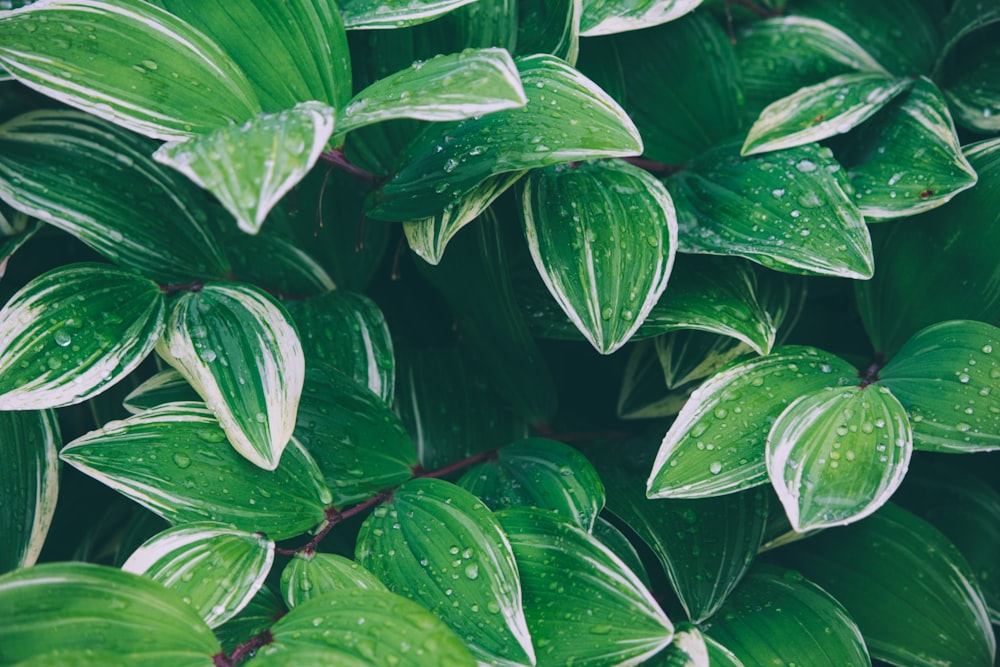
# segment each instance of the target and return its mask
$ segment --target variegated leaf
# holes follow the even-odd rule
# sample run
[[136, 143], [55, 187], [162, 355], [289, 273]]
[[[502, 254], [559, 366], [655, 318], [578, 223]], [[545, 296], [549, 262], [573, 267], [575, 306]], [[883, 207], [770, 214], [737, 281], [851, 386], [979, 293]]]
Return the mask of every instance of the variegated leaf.
[[690, 12], [700, 5], [703, 0], [615, 0], [584, 0], [580, 31], [581, 36], [588, 37], [611, 34], [647, 28], [674, 20]]
[[335, 554], [311, 552], [298, 552], [292, 558], [282, 572], [280, 581], [282, 597], [287, 605], [292, 608], [310, 599], [344, 588], [355, 588], [381, 590], [388, 590], [382, 582], [373, 574], [356, 562]]
[[129, 413], [134, 415], [166, 403], [200, 401], [201, 398], [191, 385], [179, 372], [172, 368], [167, 368], [144, 381], [127, 395], [123, 401], [123, 406]]
[[562, 59], [575, 66], [579, 53], [580, 26], [582, 13], [582, 0], [519, 0], [517, 7], [518, 28], [517, 39], [517, 49], [520, 54], [548, 53]]
[[347, 29], [372, 29], [399, 28], [418, 24], [433, 20], [446, 13], [475, 1], [476, 0], [389, 0], [342, 0], [337, 4], [340, 6], [344, 24]]

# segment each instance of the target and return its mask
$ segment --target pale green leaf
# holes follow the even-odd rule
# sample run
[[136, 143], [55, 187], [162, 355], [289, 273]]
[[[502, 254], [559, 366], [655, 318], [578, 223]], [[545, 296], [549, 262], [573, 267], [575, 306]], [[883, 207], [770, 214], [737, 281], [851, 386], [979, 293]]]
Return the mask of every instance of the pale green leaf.
[[580, 25], [582, 13], [582, 0], [518, 0], [518, 21], [517, 48], [519, 54], [547, 53], [560, 58], [575, 66], [579, 52]]
[[700, 5], [703, 0], [584, 0], [580, 34], [587, 37], [617, 33], [647, 28], [675, 20], [690, 12]]
[[434, 19], [477, 0], [341, 0], [339, 4], [346, 29], [373, 29], [398, 28], [420, 24]]
[[297, 552], [282, 571], [280, 584], [282, 597], [290, 609], [310, 599], [345, 588], [355, 588], [381, 590], [388, 590], [378, 578], [359, 564], [344, 557], [334, 554], [310, 552]]

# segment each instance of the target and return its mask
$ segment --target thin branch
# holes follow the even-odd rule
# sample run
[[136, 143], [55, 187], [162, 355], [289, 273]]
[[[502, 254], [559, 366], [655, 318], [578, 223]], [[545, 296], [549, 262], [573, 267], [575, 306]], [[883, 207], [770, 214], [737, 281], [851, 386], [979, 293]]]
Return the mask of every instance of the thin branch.
[[672, 165], [640, 157], [625, 157], [623, 160], [648, 172], [659, 177], [667, 177], [683, 169], [683, 165]]
[[213, 663], [215, 667], [234, 667], [242, 661], [253, 654], [256, 650], [275, 641], [269, 629], [262, 632], [236, 647], [231, 654], [227, 655], [223, 653], [216, 654], [213, 658]]
[[320, 159], [332, 165], [338, 169], [363, 181], [367, 184], [373, 187], [378, 185], [379, 179], [373, 174], [347, 160], [342, 149], [335, 149], [321, 154]]
[[441, 478], [464, 469], [472, 466], [478, 463], [496, 458], [498, 449], [494, 448], [486, 451], [475, 454], [466, 458], [433, 471], [425, 471], [419, 464], [412, 469], [414, 478]]
[[861, 378], [861, 388], [864, 388], [878, 381], [879, 379], [879, 372], [885, 365], [885, 356], [882, 352], [877, 352], [871, 365], [866, 370], [858, 372], [858, 377]]

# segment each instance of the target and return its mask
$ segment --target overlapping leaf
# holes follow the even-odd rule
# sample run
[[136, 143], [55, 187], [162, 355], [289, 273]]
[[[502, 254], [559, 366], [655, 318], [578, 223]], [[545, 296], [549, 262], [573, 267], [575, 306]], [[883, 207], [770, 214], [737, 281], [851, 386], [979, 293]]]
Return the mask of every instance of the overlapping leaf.
[[617, 0], [584, 0], [581, 22], [581, 35], [588, 37], [630, 31], [654, 26], [674, 20], [690, 12], [701, 4], [701, 0], [629, 0], [624, 2]]
[[164, 326], [164, 298], [156, 284], [129, 271], [104, 264], [81, 263], [62, 266], [38, 277], [16, 293], [0, 312], [0, 409], [9, 410], [41, 409], [78, 403], [100, 393], [123, 378], [141, 363], [153, 348]]
[[137, 414], [166, 403], [192, 401], [197, 402], [201, 400], [197, 393], [180, 373], [173, 369], [169, 368], [153, 375], [143, 382], [127, 395], [123, 401], [123, 407], [131, 414]]
[[625, 534], [602, 514], [598, 516], [590, 533], [612, 551], [648, 588], [652, 588], [649, 576], [644, 564], [635, 547]]
[[266, 585], [261, 587], [253, 598], [236, 616], [226, 623], [214, 629], [215, 634], [221, 643], [224, 651], [229, 654], [238, 646], [270, 628], [270, 627], [288, 611], [275, 593]]
[[698, 626], [687, 623], [675, 626], [675, 633], [670, 645], [653, 659], [644, 663], [653, 667], [718, 667], [715, 662], [710, 662], [708, 646], [704, 635]]
[[423, 23], [437, 18], [475, 0], [397, 0], [390, 4], [375, 0], [344, 0], [339, 3], [345, 27], [349, 29], [362, 29], [399, 28]]
[[280, 305], [265, 293], [248, 285], [215, 283], [208, 285], [198, 291], [185, 293], [174, 302], [163, 336], [157, 344], [157, 352], [192, 384], [218, 418], [234, 448], [251, 462], [267, 470], [274, 470], [293, 431], [305, 373], [304, 355], [292, 319]]
[[958, 122], [974, 131], [995, 132], [1000, 128], [1000, 49], [997, 42], [998, 27], [994, 26], [988, 29], [980, 31], [963, 42], [945, 62], [944, 72], [940, 79], [943, 89]]
[[580, 25], [582, 12], [582, 0], [519, 0], [518, 5], [518, 23], [517, 44], [518, 52], [524, 54], [548, 53], [562, 59], [575, 66], [579, 50]]
[[381, 590], [387, 590], [384, 584], [370, 572], [356, 562], [334, 554], [307, 552], [299, 552], [294, 555], [281, 573], [281, 590], [283, 599], [289, 608], [293, 608], [308, 600], [345, 588], [355, 588]]
[[265, 232], [253, 236], [233, 228], [225, 237], [226, 251], [232, 262], [232, 276], [234, 280], [254, 284], [273, 294], [279, 294], [289, 299], [302, 299], [327, 293], [335, 289], [336, 285], [321, 265], [301, 248], [280, 235]]

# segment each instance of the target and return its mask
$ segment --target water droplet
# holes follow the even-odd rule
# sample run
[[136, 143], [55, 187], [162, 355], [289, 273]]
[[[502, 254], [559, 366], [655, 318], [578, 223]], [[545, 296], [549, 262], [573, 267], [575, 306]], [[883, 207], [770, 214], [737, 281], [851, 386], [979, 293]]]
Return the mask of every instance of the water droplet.
[[180, 468], [184, 469], [189, 467], [191, 464], [191, 459], [187, 455], [179, 453], [173, 454], [174, 463]]
[[993, 350], [993, 348], [991, 345], [987, 344], [982, 347], [982, 352], [985, 354], [991, 354]]
[[714, 461], [710, 463], [709, 470], [711, 474], [719, 474], [722, 470], [722, 463], [718, 461]]
[[961, 373], [958, 378], [960, 383], [966, 384], [970, 382], [970, 378], [969, 374]]
[[472, 563], [465, 567], [464, 572], [466, 577], [471, 580], [474, 580], [478, 578], [479, 571], [478, 564]]
[[458, 167], [458, 161], [454, 159], [448, 159], [443, 166], [443, 170], [447, 173], [451, 173], [454, 169]]
[[61, 347], [67, 347], [71, 342], [71, 337], [68, 333], [63, 330], [58, 330], [60, 331], [56, 331], [53, 337], [55, 343]]
[[973, 427], [969, 424], [964, 422], [959, 422], [955, 424], [955, 429], [960, 432], [965, 432], [969, 431]]
[[816, 162], [806, 159], [801, 160], [795, 165], [797, 170], [803, 173], [807, 173], [815, 171], [817, 168]]

